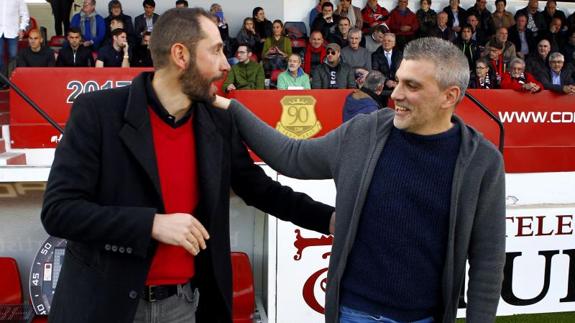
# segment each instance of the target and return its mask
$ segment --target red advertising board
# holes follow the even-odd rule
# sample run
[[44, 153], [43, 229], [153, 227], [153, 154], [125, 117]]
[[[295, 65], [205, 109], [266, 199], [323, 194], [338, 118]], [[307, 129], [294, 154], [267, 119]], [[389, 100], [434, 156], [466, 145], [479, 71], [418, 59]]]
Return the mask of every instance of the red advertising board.
[[[508, 90], [469, 90], [473, 95], [503, 121], [505, 128], [505, 149], [506, 171], [515, 173], [542, 172], [575, 171], [575, 107], [575, 96], [560, 95], [547, 91], [535, 94], [526, 94]], [[73, 100], [81, 93], [127, 85], [133, 77], [146, 69], [133, 69], [111, 68], [100, 69], [88, 68], [18, 68], [13, 75], [12, 80], [57, 122], [64, 127]], [[320, 136], [341, 124], [343, 103], [350, 90], [328, 90], [294, 91], [262, 90], [260, 91], [235, 91], [232, 96], [244, 103], [266, 122], [275, 127], [280, 119], [282, 112], [282, 99], [286, 96], [312, 95], [315, 100], [315, 113], [321, 125], [321, 129], [315, 136]], [[10, 130], [13, 148], [50, 148], [56, 146], [59, 133], [44, 120], [25, 102], [14, 93], [10, 94]], [[476, 128], [497, 145], [499, 141], [499, 130], [497, 124], [466, 98], [457, 108], [456, 113]]]

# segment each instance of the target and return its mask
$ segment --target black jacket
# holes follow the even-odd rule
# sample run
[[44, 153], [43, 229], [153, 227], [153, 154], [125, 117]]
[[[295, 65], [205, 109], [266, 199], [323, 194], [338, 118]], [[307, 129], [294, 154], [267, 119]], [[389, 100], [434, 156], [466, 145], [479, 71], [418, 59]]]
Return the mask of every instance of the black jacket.
[[392, 49], [391, 62], [392, 62], [391, 66], [388, 64], [383, 47], [379, 47], [372, 55], [372, 69], [380, 71], [386, 78], [386, 80], [395, 80], [395, 74], [401, 62], [402, 58], [402, 52], [396, 49]]
[[56, 63], [56, 67], [94, 67], [95, 63], [94, 58], [90, 49], [80, 45], [75, 54], [70, 46], [66, 46], [61, 49], [58, 53], [58, 57]]
[[[142, 37], [143, 33], [147, 31], [147, 27], [145, 15], [141, 13], [141, 15], [136, 16], [134, 22], [134, 30], [137, 38], [137, 42], [139, 43]], [[158, 14], [154, 13], [153, 16], [152, 21], [154, 25], [159, 17], [159, 15]]]
[[[517, 54], [522, 50], [520, 37], [519, 32], [516, 25], [514, 25], [509, 28], [508, 35], [508, 40], [512, 42], [515, 46]], [[529, 54], [533, 54], [537, 52], [536, 45], [536, 39], [531, 30], [527, 29], [526, 28], [525, 35], [529, 51]]]
[[[336, 82], [338, 89], [347, 89], [356, 88], [355, 77], [354, 70], [348, 65], [340, 61], [337, 67]], [[327, 63], [323, 63], [312, 70], [311, 89], [328, 89], [330, 82], [330, 69]]]
[[[50, 321], [60, 323], [90, 323], [113, 322], [132, 323], [151, 263], [158, 244], [151, 236], [154, 215], [164, 211], [145, 90], [146, 79], [150, 73], [145, 73], [135, 78], [131, 86], [81, 95], [75, 102], [62, 140], [58, 146], [48, 182], [41, 216], [44, 227], [49, 234], [68, 239], [67, 249], [50, 312]], [[206, 247], [195, 259], [196, 281], [202, 295], [198, 310], [198, 322], [231, 322], [232, 300], [232, 278], [230, 254], [229, 205], [230, 188], [248, 204], [313, 230], [327, 232], [332, 208], [313, 201], [306, 195], [294, 192], [267, 177], [261, 168], [254, 165], [240, 139], [229, 112], [198, 103], [193, 112], [198, 171], [198, 181], [200, 200], [195, 215], [211, 234]]]
[[563, 86], [575, 84], [575, 81], [573, 77], [573, 72], [569, 66], [565, 66], [561, 71], [560, 76], [560, 85], [554, 85], [553, 82], [551, 69], [549, 68], [546, 73], [542, 75], [542, 80], [540, 80], [543, 85], [544, 89], [549, 90], [560, 93], [563, 93]]

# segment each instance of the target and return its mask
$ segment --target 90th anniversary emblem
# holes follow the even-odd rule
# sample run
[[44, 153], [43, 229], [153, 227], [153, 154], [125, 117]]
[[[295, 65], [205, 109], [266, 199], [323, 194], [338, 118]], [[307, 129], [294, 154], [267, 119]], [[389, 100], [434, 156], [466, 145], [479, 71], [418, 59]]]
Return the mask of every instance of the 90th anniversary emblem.
[[315, 109], [316, 99], [312, 96], [306, 95], [304, 96], [284, 96], [281, 101], [282, 107], [282, 114], [280, 120], [277, 124], [276, 129], [280, 132], [289, 137], [296, 139], [307, 139], [312, 137], [322, 129], [321, 125], [315, 113]]

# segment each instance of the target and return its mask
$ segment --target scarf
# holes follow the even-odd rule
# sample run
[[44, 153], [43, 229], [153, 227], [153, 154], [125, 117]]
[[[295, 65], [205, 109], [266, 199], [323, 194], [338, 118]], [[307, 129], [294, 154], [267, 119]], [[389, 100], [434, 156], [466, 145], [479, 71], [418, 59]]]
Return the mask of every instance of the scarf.
[[496, 59], [498, 60], [491, 60], [491, 64], [495, 72], [497, 77], [500, 78], [503, 74], [505, 72], [505, 68], [503, 60], [503, 55], [498, 55], [500, 56]]
[[97, 15], [95, 11], [88, 15], [86, 15], [82, 10], [80, 13], [81, 20], [80, 18], [80, 28], [83, 36], [86, 36], [86, 23], [88, 20], [90, 24], [90, 28], [91, 40], [96, 39], [97, 35], [97, 26], [96, 15]]
[[491, 87], [489, 73], [488, 71], [485, 76], [485, 77], [482, 78], [478, 76], [479, 84], [479, 88], [482, 89], [490, 89]]
[[523, 85], [524, 84], [526, 83], [526, 79], [524, 73], [521, 73], [519, 77], [512, 77], [512, 79], [517, 80], [518, 83]]
[[326, 55], [326, 49], [322, 44], [322, 46], [318, 48], [314, 48], [310, 45], [308, 45], [306, 49], [304, 64], [304, 71], [309, 74], [311, 73], [311, 68], [312, 54], [320, 54], [320, 62], [321, 62], [325, 59]]

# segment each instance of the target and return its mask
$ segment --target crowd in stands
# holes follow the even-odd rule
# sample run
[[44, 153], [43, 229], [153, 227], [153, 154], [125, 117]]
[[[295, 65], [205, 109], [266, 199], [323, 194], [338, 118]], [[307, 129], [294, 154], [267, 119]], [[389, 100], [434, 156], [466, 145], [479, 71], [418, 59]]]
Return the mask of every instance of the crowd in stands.
[[[371, 71], [380, 71], [383, 85], [382, 95], [389, 94], [396, 85], [395, 73], [402, 59], [402, 50], [409, 41], [421, 37], [437, 37], [453, 42], [467, 57], [470, 69], [470, 88], [493, 89], [501, 88], [533, 93], [546, 89], [562, 93], [575, 94], [575, 12], [569, 16], [557, 8], [556, 0], [548, 0], [543, 11], [538, 10], [538, 0], [529, 0], [527, 6], [513, 13], [506, 10], [506, 0], [494, 0], [495, 12], [487, 10], [487, 0], [479, 0], [470, 8], [461, 8], [459, 0], [450, 0], [449, 5], [438, 12], [431, 9], [431, 0], [419, 0], [419, 8], [416, 12], [409, 8], [409, 0], [397, 0], [396, 8], [385, 8], [375, 0], [367, 0], [363, 8], [353, 6], [350, 0], [337, 0], [337, 4], [326, 0], [319, 0], [309, 15], [309, 36], [304, 23], [285, 23], [280, 20], [268, 20], [262, 7], [253, 8], [251, 17], [246, 17], [236, 37], [231, 37], [221, 4], [213, 4], [210, 9], [224, 42], [224, 51], [232, 67], [222, 88], [226, 92], [245, 89], [263, 89], [271, 86], [282, 89], [298, 88], [360, 88]], [[66, 34], [65, 45], [55, 54], [36, 29], [28, 32], [29, 47], [19, 53], [17, 59], [18, 66], [84, 66], [109, 67], [153, 66], [148, 46], [154, 25], [159, 16], [155, 11], [155, 0], [143, 0], [143, 14], [133, 18], [124, 14], [120, 0], [113, 0], [108, 2], [108, 16], [104, 17], [95, 11], [96, 0], [84, 0], [81, 11], [68, 20], [60, 1], [52, 1], [56, 35]], [[177, 0], [175, 7], [188, 7], [188, 1]]]

